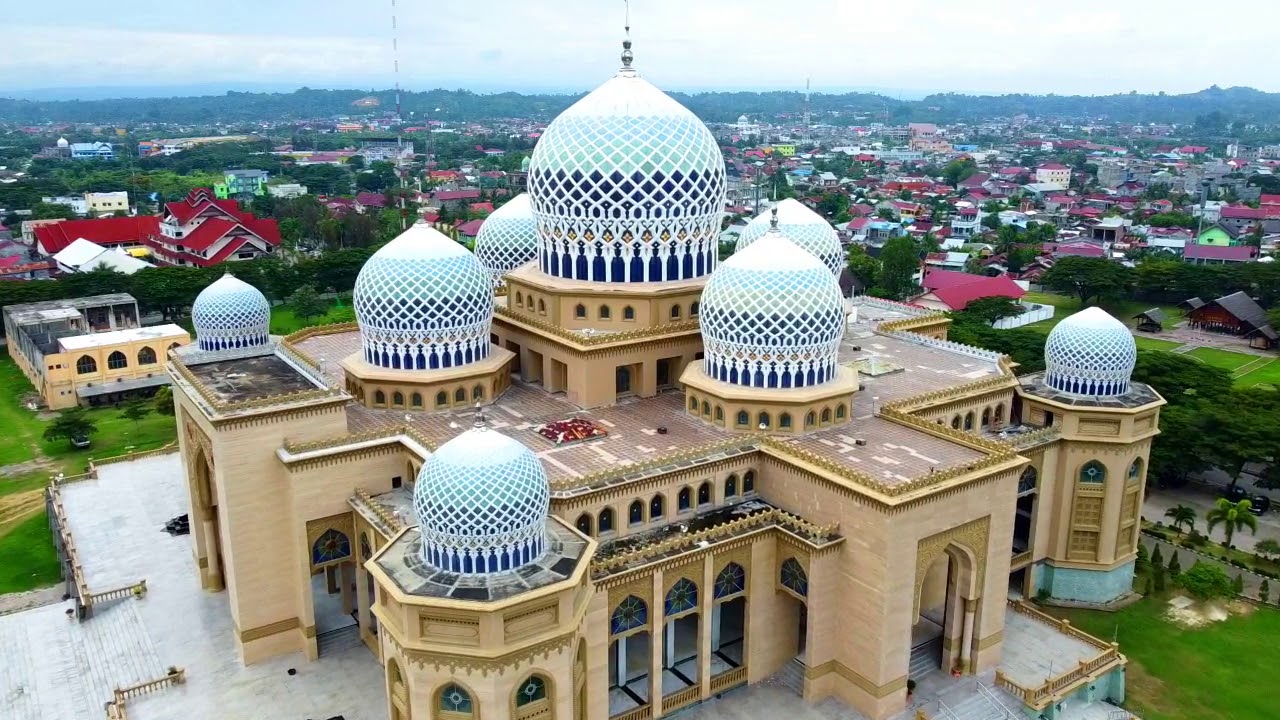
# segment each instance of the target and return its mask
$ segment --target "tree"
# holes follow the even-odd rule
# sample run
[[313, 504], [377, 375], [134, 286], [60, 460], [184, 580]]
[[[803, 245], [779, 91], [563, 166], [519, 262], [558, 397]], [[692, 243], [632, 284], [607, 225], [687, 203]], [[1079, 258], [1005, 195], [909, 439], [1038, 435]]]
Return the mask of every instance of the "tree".
[[1269, 558], [1273, 558], [1280, 555], [1280, 543], [1271, 538], [1265, 538], [1255, 543], [1255, 551], [1258, 555]]
[[171, 416], [175, 415], [174, 401], [171, 387], [167, 385], [159, 387], [153, 401], [155, 411], [162, 415]]
[[1171, 525], [1181, 532], [1184, 524], [1188, 532], [1194, 531], [1196, 516], [1196, 511], [1191, 507], [1179, 504], [1174, 507], [1167, 509], [1163, 516], [1171, 519]]
[[1193, 216], [1187, 213], [1177, 212], [1156, 213], [1147, 219], [1147, 224], [1153, 227], [1167, 228], [1170, 227], [1178, 227], [1192, 229], [1197, 226], [1197, 219]]
[[1235, 595], [1244, 595], [1244, 580], [1242, 574], [1237, 573], [1232, 582], [1232, 590]]
[[959, 183], [967, 179], [977, 172], [977, 164], [972, 158], [965, 158], [952, 161], [944, 167], [941, 174], [947, 183], [954, 187], [958, 187]]
[[301, 221], [295, 218], [289, 217], [280, 220], [278, 225], [282, 241], [289, 248], [296, 248], [303, 236]]
[[1265, 603], [1269, 601], [1270, 588], [1269, 587], [1269, 582], [1265, 577], [1260, 584], [1258, 594], [1258, 598], [1261, 602]]
[[1152, 568], [1153, 574], [1153, 586], [1156, 593], [1163, 593], [1166, 588], [1166, 571], [1164, 567], [1158, 564], [1153, 564]]
[[914, 241], [909, 236], [900, 236], [889, 240], [884, 246], [880, 254], [881, 269], [877, 281], [877, 286], [888, 291], [893, 299], [904, 300], [914, 292], [917, 287], [914, 277], [919, 268], [919, 259]]
[[1171, 578], [1177, 579], [1177, 578], [1182, 572], [1178, 555], [1176, 550], [1171, 553], [1168, 565], [1168, 572]]
[[1139, 541], [1136, 552], [1135, 569], [1137, 573], [1144, 573], [1149, 571], [1151, 567], [1151, 560], [1150, 555], [1145, 543]]
[[75, 219], [77, 215], [70, 205], [40, 202], [32, 207], [30, 219], [34, 220], [51, 219]]
[[856, 243], [849, 246], [846, 264], [850, 273], [862, 288], [870, 287], [875, 281], [880, 269], [880, 262], [868, 254], [865, 247]]
[[1207, 532], [1211, 534], [1217, 525], [1223, 525], [1225, 538], [1224, 547], [1230, 547], [1234, 535], [1237, 531], [1247, 528], [1256, 536], [1257, 528], [1257, 519], [1249, 511], [1252, 505], [1251, 501], [1246, 499], [1233, 503], [1225, 498], [1219, 498], [1216, 502], [1215, 507], [1207, 511], [1205, 515], [1207, 526]]
[[1096, 258], [1076, 256], [1069, 256], [1059, 259], [1049, 271], [1042, 277], [1041, 282], [1044, 286], [1059, 292], [1076, 296], [1085, 307], [1103, 298], [1123, 292], [1133, 284], [1133, 272], [1124, 266], [1104, 258]]
[[962, 311], [966, 316], [977, 319], [989, 325], [1005, 317], [1017, 316], [1025, 312], [1025, 308], [1012, 298], [1001, 296], [991, 296], [978, 298], [968, 303]]
[[140, 397], [135, 397], [126, 403], [120, 415], [126, 419], [132, 420], [135, 424], [135, 430], [139, 422], [153, 411], [153, 405], [144, 398]]
[[993, 213], [989, 213], [983, 215], [979, 224], [984, 228], [992, 230], [998, 230], [1001, 226], [1001, 222], [997, 214]]
[[1216, 564], [1205, 563], [1197, 561], [1192, 567], [1178, 577], [1178, 584], [1191, 595], [1197, 599], [1204, 600], [1230, 596], [1233, 592], [1233, 585], [1231, 580], [1223, 569]]
[[1150, 558], [1152, 566], [1163, 567], [1164, 560], [1161, 551], [1159, 544], [1156, 544]]
[[85, 408], [81, 407], [75, 407], [62, 412], [43, 430], [43, 439], [47, 441], [62, 439], [73, 441], [77, 438], [85, 438], [97, 432], [96, 423], [89, 417]]
[[321, 298], [314, 287], [310, 285], [303, 285], [293, 292], [287, 300], [287, 304], [297, 318], [304, 321], [323, 315], [328, 309], [325, 300]]

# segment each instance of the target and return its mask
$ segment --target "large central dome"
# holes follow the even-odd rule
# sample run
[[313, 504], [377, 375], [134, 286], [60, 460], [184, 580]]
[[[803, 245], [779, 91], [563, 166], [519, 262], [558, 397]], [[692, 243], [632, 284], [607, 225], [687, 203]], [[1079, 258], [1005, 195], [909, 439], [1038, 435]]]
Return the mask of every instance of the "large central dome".
[[618, 74], [569, 108], [548, 126], [532, 154], [527, 187], [538, 224], [540, 269], [553, 276], [600, 282], [654, 282], [692, 279], [709, 274], [714, 269], [726, 188], [724, 160], [715, 138], [696, 116], [644, 79], [630, 67], [630, 49]]

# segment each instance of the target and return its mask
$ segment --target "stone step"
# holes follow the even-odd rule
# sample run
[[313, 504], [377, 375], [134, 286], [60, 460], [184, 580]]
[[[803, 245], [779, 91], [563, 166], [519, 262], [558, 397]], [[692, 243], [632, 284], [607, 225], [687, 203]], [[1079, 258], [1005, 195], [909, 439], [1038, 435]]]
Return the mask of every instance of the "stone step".
[[933, 670], [939, 669], [938, 666], [941, 649], [941, 638], [912, 650], [909, 664], [909, 672], [908, 677], [917, 678], [922, 676]]
[[793, 659], [785, 664], [773, 677], [774, 680], [783, 686], [789, 688], [798, 695], [803, 695], [805, 666], [797, 660]]
[[336, 654], [354, 647], [360, 647], [363, 643], [359, 635], [358, 625], [353, 624], [317, 635], [318, 654], [322, 656]]

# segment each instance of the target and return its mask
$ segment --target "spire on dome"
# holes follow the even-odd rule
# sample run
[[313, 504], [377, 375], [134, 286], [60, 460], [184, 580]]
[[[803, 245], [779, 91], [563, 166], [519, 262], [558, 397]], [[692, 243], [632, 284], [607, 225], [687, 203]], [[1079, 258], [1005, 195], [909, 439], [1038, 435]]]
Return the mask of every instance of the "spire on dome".
[[770, 232], [775, 233], [779, 232], [778, 210], [776, 205], [771, 209]]
[[623, 66], [622, 71], [628, 71], [633, 69], [631, 67], [634, 57], [632, 50], [632, 42], [630, 36], [629, 9], [629, 0], [624, 0], [625, 4], [625, 17], [623, 51], [621, 57]]

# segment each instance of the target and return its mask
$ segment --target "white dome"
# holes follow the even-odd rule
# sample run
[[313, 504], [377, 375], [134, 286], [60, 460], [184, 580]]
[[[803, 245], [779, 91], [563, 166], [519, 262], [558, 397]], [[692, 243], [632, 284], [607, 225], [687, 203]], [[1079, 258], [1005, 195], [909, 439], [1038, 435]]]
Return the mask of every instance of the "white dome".
[[834, 377], [838, 350], [845, 323], [842, 297], [836, 279], [817, 258], [801, 249], [781, 232], [773, 231], [725, 261], [709, 278], [701, 298], [700, 322], [705, 348], [704, 372], [721, 381], [754, 387], [779, 388], [800, 387], [820, 384]]
[[600, 282], [652, 282], [700, 278], [714, 270], [726, 189], [724, 158], [713, 135], [695, 115], [631, 70], [628, 50], [619, 73], [565, 111], [549, 125], [534, 149], [527, 184], [538, 226], [541, 270], [553, 276]]
[[1130, 378], [1137, 359], [1136, 343], [1132, 335], [1124, 324], [1098, 307], [1091, 307], [1067, 317], [1050, 332], [1045, 347], [1045, 383], [1059, 392], [1082, 397], [1121, 396], [1129, 391]]
[[56, 142], [56, 146], [60, 148], [65, 148], [69, 147], [69, 143], [64, 137], [60, 137]]
[[197, 337], [197, 345], [201, 350], [214, 351], [265, 345], [269, 342], [270, 304], [263, 294], [253, 286], [226, 273], [219, 279], [202, 290], [192, 304], [192, 321]]
[[396, 369], [430, 369], [463, 365], [488, 357], [489, 331], [493, 311], [492, 282], [486, 268], [464, 247], [420, 220], [371, 256], [360, 271], [354, 287], [353, 306], [360, 329], [365, 360], [377, 366]]
[[[777, 203], [779, 230], [797, 245], [814, 255], [837, 277], [844, 264], [844, 253], [836, 231], [829, 222], [797, 200], [789, 198]], [[771, 213], [764, 213], [751, 220], [739, 237], [735, 251], [740, 252], [766, 234], [770, 230]]]
[[480, 424], [440, 446], [423, 465], [414, 486], [413, 501], [420, 528], [423, 560], [434, 567], [457, 573], [478, 574], [511, 570], [541, 559], [546, 549], [546, 522], [549, 511], [549, 482], [541, 463], [528, 447]]
[[509, 272], [537, 258], [538, 242], [536, 226], [529, 197], [525, 192], [514, 197], [485, 219], [475, 240], [475, 256], [491, 273], [495, 286], [501, 285], [501, 278]]

